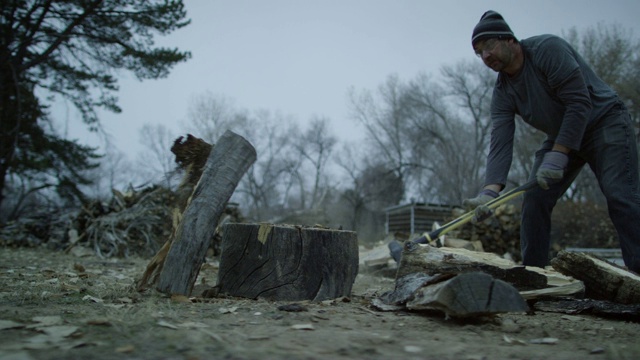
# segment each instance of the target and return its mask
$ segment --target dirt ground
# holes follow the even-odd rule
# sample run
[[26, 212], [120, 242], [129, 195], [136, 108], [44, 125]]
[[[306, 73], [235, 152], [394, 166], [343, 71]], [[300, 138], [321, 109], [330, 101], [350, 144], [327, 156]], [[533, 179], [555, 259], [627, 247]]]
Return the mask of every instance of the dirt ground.
[[[591, 316], [538, 312], [534, 314], [503, 314], [491, 319], [467, 321], [447, 319], [441, 313], [407, 312], [379, 312], [370, 306], [371, 299], [394, 287], [394, 278], [360, 270], [350, 297], [317, 303], [307, 302], [290, 303], [261, 300], [219, 298], [194, 303], [185, 298], [168, 298], [154, 292], [139, 294], [133, 285], [143, 272], [148, 260], [135, 258], [106, 260], [93, 256], [81, 256], [40, 249], [15, 249], [1, 248], [0, 253], [0, 359], [348, 359], [640, 359], [637, 323]], [[210, 260], [203, 268], [198, 282], [200, 289], [216, 282], [216, 263]]]

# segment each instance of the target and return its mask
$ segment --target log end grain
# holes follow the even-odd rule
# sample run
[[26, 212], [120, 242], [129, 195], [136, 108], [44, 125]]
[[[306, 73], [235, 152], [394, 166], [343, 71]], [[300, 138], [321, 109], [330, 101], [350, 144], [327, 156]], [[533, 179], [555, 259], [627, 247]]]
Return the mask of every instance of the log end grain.
[[483, 272], [471, 272], [458, 275], [449, 280], [422, 288], [416, 292], [413, 299], [407, 303], [407, 308], [412, 310], [423, 309], [430, 309], [443, 311], [448, 316], [457, 318], [484, 316], [510, 312], [527, 312], [529, 308], [526, 302], [515, 288], [506, 282], [496, 279]]

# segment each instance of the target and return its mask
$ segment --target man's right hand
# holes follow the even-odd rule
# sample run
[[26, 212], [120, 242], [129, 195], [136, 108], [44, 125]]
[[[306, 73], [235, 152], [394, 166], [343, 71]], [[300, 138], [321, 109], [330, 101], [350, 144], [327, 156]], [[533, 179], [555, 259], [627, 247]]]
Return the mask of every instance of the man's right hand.
[[492, 210], [487, 206], [485, 204], [499, 196], [498, 193], [490, 189], [483, 189], [476, 197], [468, 199], [463, 200], [463, 206], [469, 211], [475, 209], [475, 213], [472, 219], [472, 223], [480, 222], [488, 218], [492, 215]]

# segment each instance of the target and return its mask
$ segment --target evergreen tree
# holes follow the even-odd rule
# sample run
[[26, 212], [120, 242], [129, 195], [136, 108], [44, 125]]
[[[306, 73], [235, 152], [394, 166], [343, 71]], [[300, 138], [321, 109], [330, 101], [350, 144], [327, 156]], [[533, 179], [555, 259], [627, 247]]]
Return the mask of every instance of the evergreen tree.
[[189, 24], [182, 0], [4, 0], [0, 12], [0, 205], [4, 199], [8, 176], [16, 176], [22, 179], [36, 180], [55, 187], [61, 194], [74, 197], [80, 196], [75, 185], [87, 181], [81, 175], [82, 171], [96, 166], [96, 149], [59, 137], [49, 126], [47, 97], [39, 98], [37, 94], [56, 94], [70, 101], [79, 111], [85, 124], [92, 130], [100, 128], [96, 110], [100, 108], [120, 113], [115, 94], [119, 90], [115, 74], [121, 70], [129, 70], [140, 80], [166, 77], [173, 66], [190, 58], [190, 53], [168, 48], [154, 46], [154, 36], [168, 34]]

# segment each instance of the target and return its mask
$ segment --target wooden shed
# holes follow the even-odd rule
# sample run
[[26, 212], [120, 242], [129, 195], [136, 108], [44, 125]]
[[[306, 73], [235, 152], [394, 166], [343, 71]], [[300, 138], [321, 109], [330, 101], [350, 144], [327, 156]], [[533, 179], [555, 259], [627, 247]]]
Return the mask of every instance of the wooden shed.
[[386, 217], [385, 229], [387, 234], [398, 232], [413, 234], [426, 232], [432, 230], [432, 226], [435, 221], [441, 224], [451, 217], [453, 207], [448, 205], [417, 203], [411, 203], [387, 208], [385, 209]]

